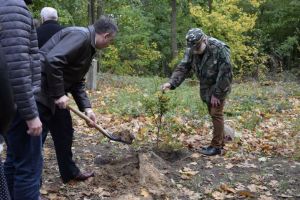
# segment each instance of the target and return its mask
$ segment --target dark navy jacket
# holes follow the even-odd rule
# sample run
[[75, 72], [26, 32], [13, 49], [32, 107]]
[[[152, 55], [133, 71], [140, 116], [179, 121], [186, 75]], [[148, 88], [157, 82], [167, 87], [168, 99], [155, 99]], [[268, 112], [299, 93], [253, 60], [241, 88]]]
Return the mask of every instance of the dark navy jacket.
[[35, 28], [33, 24], [33, 19], [24, 1], [20, 0], [0, 0], [0, 43], [1, 43], [9, 71], [9, 77], [11, 84], [15, 103], [16, 103], [18, 111], [24, 120], [30, 120], [38, 116], [38, 111], [35, 99], [35, 95], [39, 92], [41, 82], [41, 69], [38, 51], [38, 42]]
[[[12, 119], [14, 114], [14, 105], [13, 100], [11, 87], [8, 74], [8, 70], [5, 59], [3, 51], [1, 45], [0, 46], [0, 134], [5, 133], [6, 129], [7, 130]], [[0, 143], [1, 145], [1, 140]]]

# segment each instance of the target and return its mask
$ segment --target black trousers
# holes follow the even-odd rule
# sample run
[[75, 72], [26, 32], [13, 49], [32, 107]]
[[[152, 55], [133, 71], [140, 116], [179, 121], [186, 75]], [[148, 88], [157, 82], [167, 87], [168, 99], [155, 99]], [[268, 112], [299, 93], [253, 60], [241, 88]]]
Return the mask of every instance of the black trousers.
[[65, 183], [76, 177], [80, 172], [79, 168], [78, 168], [73, 160], [72, 147], [74, 131], [70, 111], [66, 109], [60, 109], [57, 107], [53, 116], [50, 109], [43, 105], [38, 103], [40, 118], [43, 124], [43, 145], [45, 141], [48, 133], [50, 131], [54, 144], [60, 174], [63, 181]]

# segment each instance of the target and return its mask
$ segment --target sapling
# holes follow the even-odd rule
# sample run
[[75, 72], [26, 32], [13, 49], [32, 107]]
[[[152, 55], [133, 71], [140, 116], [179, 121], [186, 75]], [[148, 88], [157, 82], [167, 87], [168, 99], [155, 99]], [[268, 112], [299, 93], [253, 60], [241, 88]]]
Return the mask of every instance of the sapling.
[[156, 143], [158, 149], [159, 142], [161, 135], [161, 130], [163, 126], [163, 119], [164, 115], [168, 112], [170, 108], [169, 105], [170, 98], [162, 91], [159, 91], [154, 94], [154, 98], [147, 98], [145, 101], [146, 112], [152, 117], [155, 125], [157, 129], [156, 136]]

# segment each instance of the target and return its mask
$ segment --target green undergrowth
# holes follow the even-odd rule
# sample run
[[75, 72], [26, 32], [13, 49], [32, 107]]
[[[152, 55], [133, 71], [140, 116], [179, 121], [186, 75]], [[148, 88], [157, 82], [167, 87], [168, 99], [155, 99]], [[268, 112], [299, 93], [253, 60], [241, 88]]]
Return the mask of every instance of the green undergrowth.
[[[294, 108], [293, 102], [300, 99], [300, 88], [298, 82], [283, 82], [268, 81], [264, 82], [255, 82], [233, 83], [232, 91], [227, 100], [224, 108], [225, 120], [234, 121], [234, 126], [237, 130], [242, 129], [247, 129], [256, 133], [256, 138], [263, 138], [265, 133], [256, 128], [265, 120], [270, 118], [283, 115]], [[128, 119], [139, 117], [152, 117], [147, 110], [152, 106], [153, 108], [159, 106], [157, 96], [160, 91], [160, 85], [169, 80], [158, 77], [119, 76], [108, 74], [99, 75], [98, 90], [91, 95], [92, 102], [96, 102], [96, 111], [101, 114], [111, 114], [117, 117]], [[198, 134], [195, 130], [201, 128], [205, 121], [211, 123], [210, 117], [207, 112], [207, 107], [201, 100], [199, 94], [199, 86], [197, 81], [187, 79], [182, 85], [175, 90], [168, 91], [164, 94], [168, 99], [168, 103], [162, 119], [161, 131], [163, 132], [162, 139], [168, 141], [168, 144], [174, 141], [177, 133]], [[300, 128], [300, 122], [297, 118], [291, 129], [295, 132], [299, 132]], [[153, 123], [152, 131], [156, 130], [155, 123]], [[178, 145], [175, 140], [174, 146]]]

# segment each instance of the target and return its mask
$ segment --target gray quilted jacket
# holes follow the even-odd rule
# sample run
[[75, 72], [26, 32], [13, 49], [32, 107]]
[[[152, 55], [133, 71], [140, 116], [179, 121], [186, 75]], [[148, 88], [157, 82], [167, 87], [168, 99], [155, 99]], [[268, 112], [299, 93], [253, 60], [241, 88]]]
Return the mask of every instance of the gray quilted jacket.
[[41, 71], [40, 62], [38, 51], [38, 45], [36, 31], [33, 24], [33, 20], [31, 14], [23, 0], [0, 0], [0, 42], [3, 48], [3, 49], [9, 70], [9, 75], [12, 86], [13, 94], [18, 111], [24, 120], [29, 120], [38, 116], [38, 111], [35, 99], [35, 95], [39, 92], [40, 88]]

